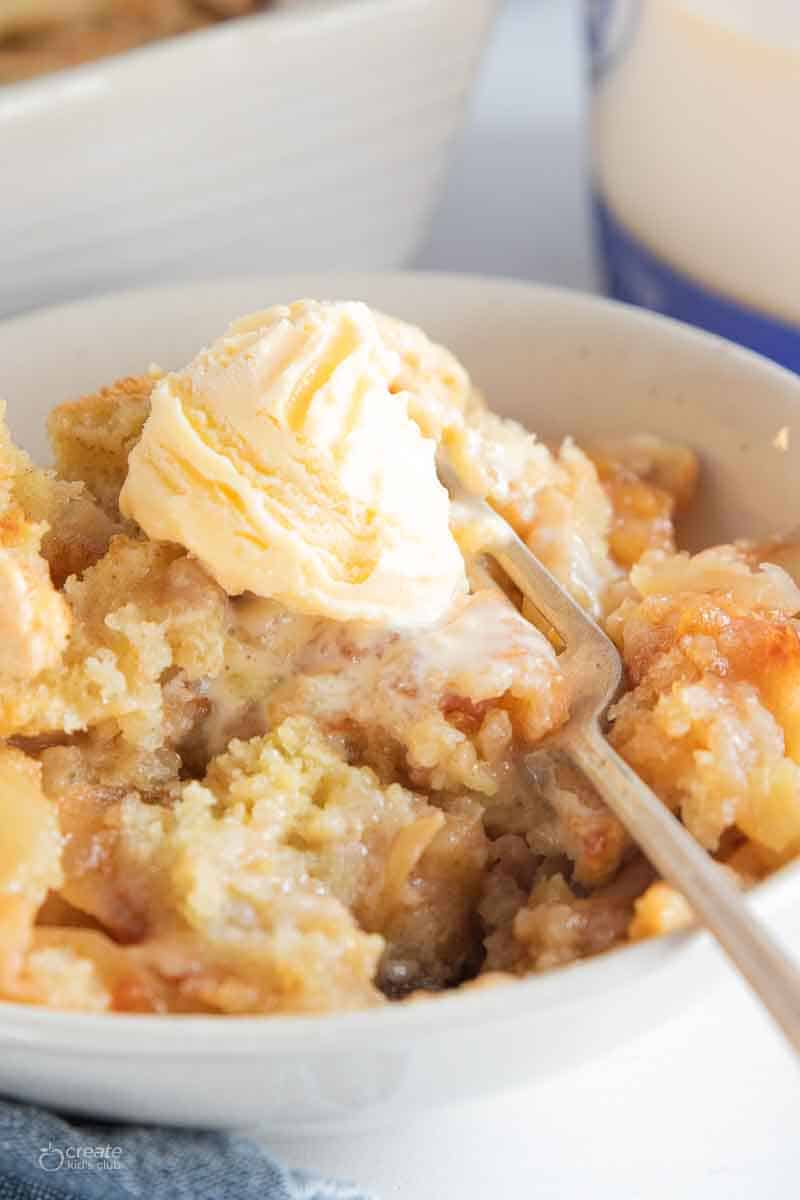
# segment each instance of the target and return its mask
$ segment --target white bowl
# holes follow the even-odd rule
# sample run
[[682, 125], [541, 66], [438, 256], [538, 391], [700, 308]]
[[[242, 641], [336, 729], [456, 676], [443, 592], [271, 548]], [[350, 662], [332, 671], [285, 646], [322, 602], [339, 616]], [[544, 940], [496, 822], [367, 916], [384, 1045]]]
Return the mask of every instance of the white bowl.
[[0, 315], [113, 287], [169, 278], [207, 277], [214, 273], [387, 268], [406, 263], [424, 235], [497, 0], [308, 0], [75, 68], [0, 88], [0, 140], [4, 178], [0, 248]]
[[[701, 514], [692, 534], [698, 540], [769, 531], [796, 520], [800, 491], [795, 452], [781, 454], [771, 444], [776, 430], [787, 425], [791, 446], [800, 445], [800, 379], [749, 353], [660, 317], [587, 296], [506, 282], [432, 275], [356, 276], [252, 279], [119, 294], [23, 317], [0, 326], [0, 393], [9, 399], [12, 428], [31, 451], [42, 453], [44, 415], [54, 402], [156, 361], [165, 366], [181, 364], [236, 314], [298, 296], [357, 297], [421, 324], [462, 356], [495, 406], [548, 435], [569, 431], [581, 435], [646, 430], [686, 440], [701, 452], [705, 469]], [[0, 1005], [0, 1092], [110, 1118], [213, 1125], [259, 1125], [276, 1130], [356, 1129], [382, 1120], [401, 1121], [422, 1108], [539, 1078], [613, 1048], [677, 1015], [708, 990], [722, 959], [706, 935], [681, 935], [644, 943], [527, 980], [374, 1011], [326, 1017], [225, 1018], [72, 1015]], [[800, 947], [800, 869], [788, 868], [759, 889], [751, 901], [780, 934]]]

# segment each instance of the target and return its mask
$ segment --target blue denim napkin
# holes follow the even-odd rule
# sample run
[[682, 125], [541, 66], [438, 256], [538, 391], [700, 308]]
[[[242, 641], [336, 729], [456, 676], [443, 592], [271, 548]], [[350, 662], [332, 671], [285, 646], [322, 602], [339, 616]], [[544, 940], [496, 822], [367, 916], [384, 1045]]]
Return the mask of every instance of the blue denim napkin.
[[156, 1127], [101, 1124], [65, 1119], [35, 1106], [0, 1100], [0, 1200], [232, 1200], [371, 1200], [362, 1189], [282, 1167], [255, 1142], [236, 1134]]

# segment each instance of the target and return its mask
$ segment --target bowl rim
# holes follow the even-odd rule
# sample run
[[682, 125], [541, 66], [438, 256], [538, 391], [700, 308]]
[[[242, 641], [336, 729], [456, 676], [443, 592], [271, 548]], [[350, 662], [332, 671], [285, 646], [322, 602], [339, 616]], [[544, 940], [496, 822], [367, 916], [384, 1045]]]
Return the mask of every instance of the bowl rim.
[[[705, 931], [691, 929], [619, 946], [602, 954], [519, 979], [508, 975], [495, 983], [478, 981], [445, 992], [359, 1010], [329, 1013], [232, 1015], [84, 1013], [0, 1001], [0, 1047], [57, 1050], [59, 1054], [83, 1057], [89, 1049], [122, 1058], [130, 1056], [130, 1039], [136, 1038], [136, 1053], [179, 1060], [200, 1053], [205, 1057], [241, 1056], [267, 1050], [307, 1050], [312, 1039], [316, 1050], [334, 1053], [370, 1040], [382, 1043], [388, 1033], [399, 1043], [427, 1034], [528, 1019], [532, 1011], [579, 1006], [587, 995], [603, 996], [664, 969], [713, 940]], [[431, 271], [396, 271], [239, 275], [104, 291], [81, 299], [30, 310], [0, 321], [0, 331], [113, 301], [137, 303], [156, 293], [186, 298], [198, 287], [228, 288], [283, 285], [283, 281], [313, 281], [334, 296], [341, 287], [354, 293], [365, 285], [458, 287], [473, 292], [478, 288], [528, 296], [568, 308], [615, 312], [633, 329], [660, 331], [675, 340], [716, 349], [755, 372], [776, 377], [800, 404], [800, 378], [767, 358], [680, 321], [602, 296], [510, 278]], [[800, 893], [800, 863], [790, 862], [753, 888], [748, 899], [760, 916], [771, 915]]]
[[[245, 1015], [89, 1013], [66, 1011], [0, 1001], [0, 1049], [41, 1048], [82, 1059], [90, 1049], [120, 1059], [128, 1058], [133, 1038], [138, 1055], [181, 1060], [201, 1053], [204, 1058], [242, 1056], [271, 1051], [306, 1051], [313, 1044], [315, 1051], [332, 1052], [374, 1041], [386, 1048], [385, 1037], [391, 1036], [391, 1048], [424, 1035], [440, 1035], [480, 1026], [509, 1025], [529, 1020], [532, 1013], [557, 1008], [565, 1013], [582, 1005], [587, 996], [604, 998], [619, 989], [676, 966], [679, 960], [694, 954], [704, 946], [713, 948], [713, 939], [706, 931], [690, 929], [620, 946], [599, 955], [519, 978], [507, 976], [438, 993], [353, 1011], [304, 1014], [261, 1014]], [[749, 899], [759, 916], [771, 915], [800, 891], [800, 862], [788, 864], [753, 889]]]
[[[175, 67], [175, 56], [229, 49], [244, 38], [250, 39], [265, 30], [277, 36], [294, 37], [312, 33], [324, 36], [333, 31], [366, 24], [425, 6], [433, 0], [382, 0], [379, 6], [359, 0], [331, 0], [323, 7], [312, 7], [266, 9], [220, 21], [206, 27], [167, 36], [83, 63], [63, 67], [28, 78], [0, 85], [0, 119], [93, 92], [108, 92], [119, 84], [115, 76], [130, 74], [150, 65]], [[497, 6], [500, 0], [482, 0], [488, 6]]]

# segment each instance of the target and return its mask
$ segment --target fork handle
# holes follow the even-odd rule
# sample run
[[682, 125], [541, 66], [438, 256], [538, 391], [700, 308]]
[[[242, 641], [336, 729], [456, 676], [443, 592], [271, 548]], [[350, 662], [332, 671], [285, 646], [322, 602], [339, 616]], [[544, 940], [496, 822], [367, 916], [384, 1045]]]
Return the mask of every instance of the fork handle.
[[800, 971], [753, 914], [739, 889], [698, 844], [679, 821], [608, 743], [596, 723], [565, 729], [556, 744], [593, 785], [663, 877], [684, 895], [700, 922], [711, 931], [779, 1025], [796, 1052], [800, 1055]]

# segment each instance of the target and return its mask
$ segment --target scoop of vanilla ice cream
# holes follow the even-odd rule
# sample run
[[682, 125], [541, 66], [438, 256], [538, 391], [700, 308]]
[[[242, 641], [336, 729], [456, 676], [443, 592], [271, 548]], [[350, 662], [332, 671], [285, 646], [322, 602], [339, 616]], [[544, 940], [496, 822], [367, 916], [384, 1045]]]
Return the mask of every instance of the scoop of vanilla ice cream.
[[397, 356], [385, 346], [371, 311], [364, 304], [303, 301], [242, 318], [183, 370], [163, 378], [153, 391], [151, 413], [131, 457], [119, 507], [152, 538], [179, 543], [192, 552], [230, 595], [248, 591], [278, 600], [294, 610], [345, 620], [359, 619], [402, 626], [424, 625], [439, 619], [466, 585], [463, 560], [448, 527], [449, 500], [436, 475], [433, 444], [408, 416], [406, 395], [389, 389], [398, 372]]

